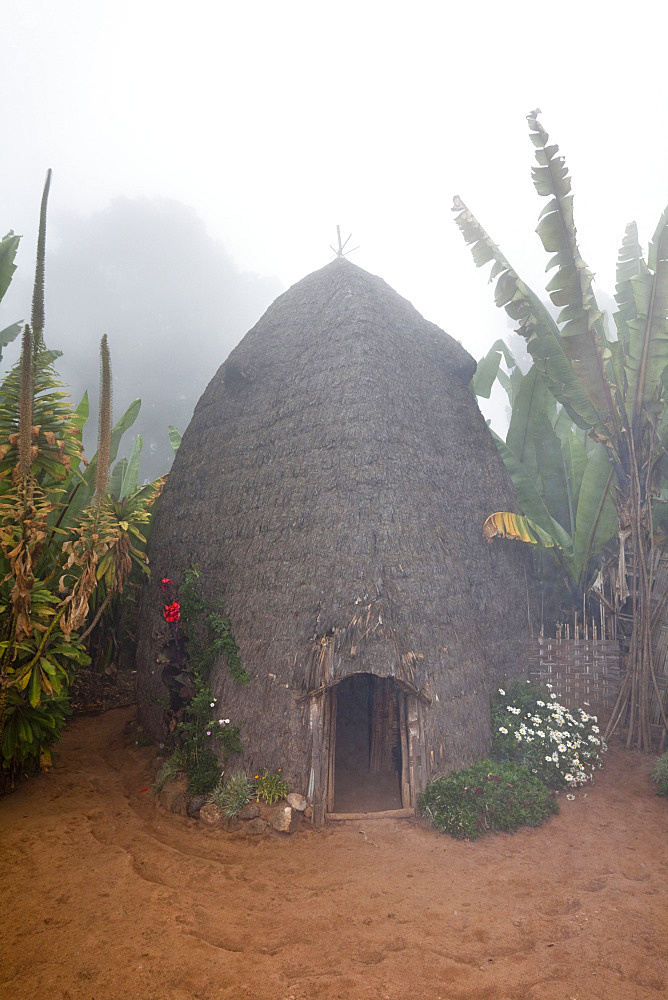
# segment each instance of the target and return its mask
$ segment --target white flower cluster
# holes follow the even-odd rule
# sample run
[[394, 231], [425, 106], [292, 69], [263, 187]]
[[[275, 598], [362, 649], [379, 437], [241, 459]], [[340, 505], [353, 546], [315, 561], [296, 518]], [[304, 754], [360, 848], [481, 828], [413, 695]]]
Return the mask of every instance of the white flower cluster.
[[[556, 701], [556, 695], [551, 692], [549, 705], [540, 699], [536, 701], [537, 709], [546, 711], [527, 712], [524, 720], [517, 725], [512, 719], [507, 719], [507, 725], [498, 726], [499, 732], [506, 736], [511, 731], [517, 742], [529, 744], [538, 739], [546, 743], [545, 762], [555, 765], [569, 786], [578, 786], [593, 778], [591, 768], [599, 753], [607, 749], [600, 735], [596, 717], [579, 708], [575, 715]], [[511, 716], [521, 716], [521, 709], [507, 704], [506, 709]], [[504, 690], [498, 689], [501, 695], [505, 694]]]

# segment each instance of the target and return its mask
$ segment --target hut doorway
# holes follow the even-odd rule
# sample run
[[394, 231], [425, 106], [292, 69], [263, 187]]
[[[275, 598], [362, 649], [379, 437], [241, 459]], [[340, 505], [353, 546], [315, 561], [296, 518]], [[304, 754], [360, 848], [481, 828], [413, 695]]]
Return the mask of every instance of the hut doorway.
[[406, 768], [406, 746], [404, 694], [393, 680], [368, 673], [361, 673], [350, 676], [331, 689], [331, 722], [328, 811], [339, 813], [377, 812], [399, 809], [408, 804], [402, 801], [402, 778]]

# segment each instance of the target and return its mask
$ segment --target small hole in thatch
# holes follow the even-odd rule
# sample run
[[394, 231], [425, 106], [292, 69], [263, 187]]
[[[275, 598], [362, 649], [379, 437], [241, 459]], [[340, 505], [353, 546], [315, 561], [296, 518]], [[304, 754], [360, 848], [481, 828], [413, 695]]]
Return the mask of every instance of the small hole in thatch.
[[346, 677], [333, 691], [336, 702], [336, 731], [334, 793], [334, 811], [338, 813], [359, 812], [374, 812], [401, 808], [401, 748], [399, 700], [401, 693], [392, 679], [378, 677], [367, 672]]

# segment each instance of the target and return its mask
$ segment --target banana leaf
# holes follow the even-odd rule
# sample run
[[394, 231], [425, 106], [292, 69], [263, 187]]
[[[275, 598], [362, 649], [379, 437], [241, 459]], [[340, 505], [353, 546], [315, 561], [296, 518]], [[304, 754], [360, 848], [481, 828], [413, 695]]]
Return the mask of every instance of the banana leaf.
[[603, 418], [596, 409], [587, 392], [578, 379], [563, 345], [557, 325], [541, 301], [521, 279], [505, 257], [460, 198], [456, 195], [452, 210], [458, 214], [455, 220], [471, 250], [474, 261], [478, 267], [493, 261], [490, 280], [496, 279], [495, 300], [497, 306], [503, 307], [511, 318], [519, 323], [518, 331], [526, 340], [528, 349], [554, 396], [567, 410], [573, 421], [583, 428], [596, 428], [601, 437], [607, 434]]
[[555, 547], [555, 541], [551, 536], [525, 516], [510, 512], [504, 511], [491, 514], [485, 521], [483, 527], [483, 535], [488, 542], [497, 537], [525, 542], [529, 544], [540, 545], [547, 548]]
[[1, 331], [0, 332], [0, 361], [2, 357], [2, 349], [17, 338], [22, 328], [22, 324], [19, 322], [15, 322]]
[[168, 431], [169, 439], [175, 455], [179, 448], [182, 439], [182, 435], [175, 426], [169, 424]]
[[0, 242], [0, 301], [3, 298], [11, 282], [16, 266], [14, 262], [18, 249], [21, 237], [14, 234], [14, 231], [9, 231]]
[[542, 415], [548, 418], [556, 415], [556, 401], [537, 367], [533, 365], [527, 374], [522, 378], [520, 386], [513, 403], [511, 418], [506, 438], [506, 443], [520, 461], [536, 474], [537, 469], [535, 447], [536, 422]]
[[504, 464], [510, 475], [517, 494], [519, 505], [527, 517], [553, 539], [556, 545], [565, 553], [571, 555], [573, 548], [572, 538], [553, 516], [540, 492], [535, 479], [531, 477], [513, 452], [499, 436], [492, 432]]
[[123, 479], [119, 496], [119, 500], [122, 501], [132, 494], [136, 492], [138, 479], [140, 458], [143, 444], [141, 436], [137, 434]]
[[502, 356], [509, 368], [515, 367], [516, 363], [504, 341], [499, 339], [492, 346], [486, 356], [479, 360], [471, 384], [474, 394], [478, 397], [489, 399], [493, 385], [498, 377]]
[[537, 119], [537, 112], [532, 112], [528, 117], [532, 141], [536, 147], [537, 166], [532, 169], [532, 177], [537, 194], [551, 199], [540, 215], [537, 232], [546, 251], [551, 254], [546, 270], [555, 269], [555, 274], [546, 287], [552, 302], [561, 309], [558, 317], [560, 340], [582, 392], [587, 396], [599, 418], [591, 425], [600, 435], [608, 437], [620, 428], [617, 407], [606, 371], [611, 357], [603, 323], [603, 313], [599, 308], [592, 288], [593, 276], [582, 257], [577, 243], [570, 178], [563, 156], [558, 155], [558, 146], [549, 144], [549, 136]]
[[572, 575], [580, 587], [584, 586], [587, 567], [591, 559], [595, 555], [615, 536], [618, 526], [617, 514], [613, 489], [614, 468], [604, 448], [601, 446], [588, 457], [581, 484], [576, 519], [576, 528], [573, 540], [573, 553], [570, 567]]
[[582, 479], [587, 462], [587, 452], [585, 444], [564, 410], [561, 410], [554, 427], [555, 433], [559, 439], [561, 447], [561, 455], [564, 471], [564, 480], [567, 492], [567, 501], [569, 513], [569, 522], [560, 522], [571, 525], [570, 535], [574, 535], [578, 500]]

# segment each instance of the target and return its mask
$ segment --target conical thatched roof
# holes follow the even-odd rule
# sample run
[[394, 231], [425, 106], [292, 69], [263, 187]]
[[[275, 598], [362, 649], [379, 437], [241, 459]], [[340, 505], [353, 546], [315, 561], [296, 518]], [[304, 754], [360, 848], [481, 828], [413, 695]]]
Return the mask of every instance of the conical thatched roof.
[[145, 604], [139, 651], [140, 707], [144, 722], [155, 731], [160, 724], [160, 671], [155, 661], [161, 638], [159, 579], [166, 574], [178, 584], [189, 565], [197, 564], [209, 597], [229, 614], [252, 683], [243, 689], [232, 683], [223, 663], [213, 668], [213, 685], [226, 714], [239, 721], [251, 766], [282, 767], [297, 790], [306, 791], [314, 752], [313, 719], [308, 716], [313, 699], [347, 675], [361, 672], [392, 678], [419, 703], [424, 780], [434, 770], [458, 766], [480, 756], [488, 745], [488, 692], [506, 674], [521, 674], [526, 632], [526, 582], [521, 549], [484, 542], [481, 525], [492, 511], [515, 508], [514, 493], [469, 385], [476, 364], [470, 355], [383, 282], [344, 259], [337, 259], [278, 298], [220, 368], [198, 403], [159, 503], [151, 543], [153, 581]]

